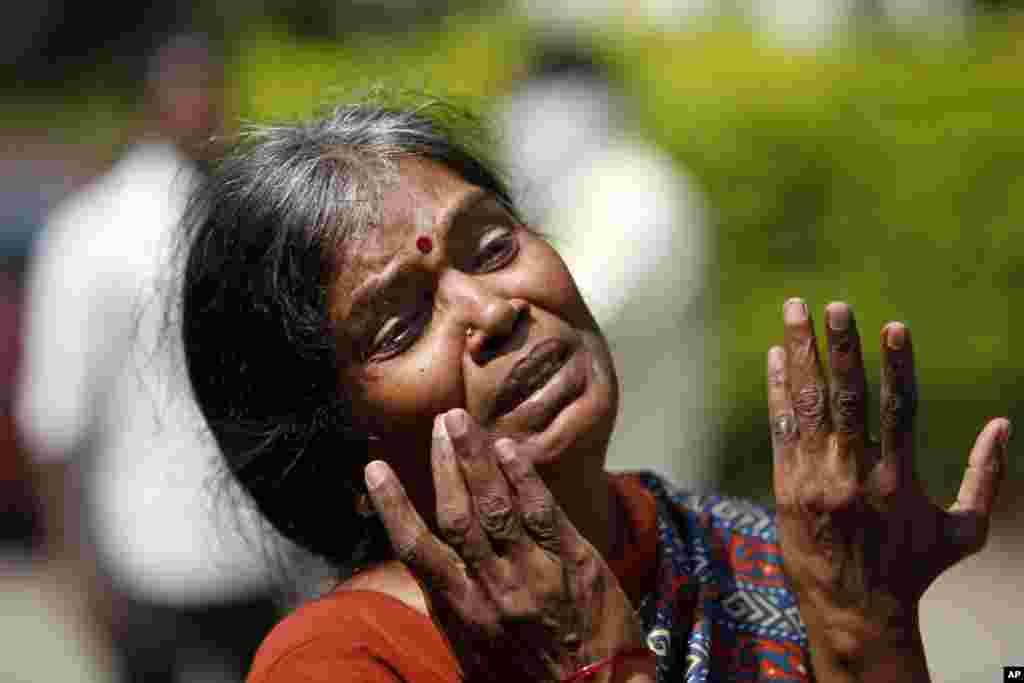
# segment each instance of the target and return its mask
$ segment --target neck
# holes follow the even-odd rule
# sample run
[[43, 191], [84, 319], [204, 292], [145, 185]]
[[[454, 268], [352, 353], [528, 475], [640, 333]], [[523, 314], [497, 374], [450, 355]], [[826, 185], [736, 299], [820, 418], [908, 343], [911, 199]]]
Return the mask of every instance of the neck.
[[564, 472], [556, 466], [540, 473], [559, 505], [576, 528], [594, 547], [601, 556], [607, 558], [615, 543], [617, 537], [625, 528], [624, 521], [617, 518], [624, 513], [613, 502], [612, 488], [603, 469], [587, 468], [582, 477], [578, 467], [566, 467]]

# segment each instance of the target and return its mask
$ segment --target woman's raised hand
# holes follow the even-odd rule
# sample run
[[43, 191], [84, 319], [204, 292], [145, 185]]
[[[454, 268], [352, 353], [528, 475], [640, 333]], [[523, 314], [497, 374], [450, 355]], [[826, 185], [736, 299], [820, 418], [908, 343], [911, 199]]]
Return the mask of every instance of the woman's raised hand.
[[794, 298], [785, 305], [785, 345], [769, 350], [767, 378], [778, 530], [786, 573], [795, 591], [809, 635], [818, 680], [845, 680], [851, 673], [882, 681], [892, 673], [902, 680], [927, 677], [917, 626], [917, 602], [927, 587], [942, 571], [984, 546], [993, 503], [1004, 472], [1010, 425], [1003, 417], [989, 421], [976, 438], [956, 502], [946, 511], [931, 503], [915, 473], [913, 430], [917, 396], [910, 331], [901, 323], [890, 323], [882, 329], [880, 444], [870, 443], [866, 428], [867, 387], [858, 333], [849, 306], [833, 302], [825, 310], [829, 376], [823, 373], [812, 322], [804, 302]]
[[371, 497], [387, 529], [398, 558], [417, 576], [429, 597], [432, 614], [446, 634], [468, 680], [558, 681], [585, 665], [618, 651], [642, 645], [642, 631], [630, 603], [603, 559], [567, 519], [519, 445], [508, 439], [492, 440], [464, 410], [454, 410], [435, 418], [431, 458], [437, 502], [437, 525], [444, 542], [432, 533], [415, 510], [395, 475], [384, 463], [374, 462], [367, 466], [367, 482]]

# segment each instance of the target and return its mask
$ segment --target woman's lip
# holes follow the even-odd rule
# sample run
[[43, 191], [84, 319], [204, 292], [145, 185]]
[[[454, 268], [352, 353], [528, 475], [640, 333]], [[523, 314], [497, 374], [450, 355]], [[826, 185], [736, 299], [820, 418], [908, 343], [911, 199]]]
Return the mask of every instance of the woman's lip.
[[490, 421], [496, 420], [515, 409], [532, 395], [541, 389], [562, 369], [572, 352], [571, 346], [565, 341], [555, 338], [550, 338], [537, 344], [510, 370], [495, 399], [490, 414]]
[[541, 386], [519, 403], [514, 409], [499, 417], [496, 425], [499, 430], [506, 429], [514, 433], [539, 432], [547, 428], [563, 409], [585, 392], [590, 366], [590, 355], [581, 346], [571, 350], [571, 355], [551, 377]]

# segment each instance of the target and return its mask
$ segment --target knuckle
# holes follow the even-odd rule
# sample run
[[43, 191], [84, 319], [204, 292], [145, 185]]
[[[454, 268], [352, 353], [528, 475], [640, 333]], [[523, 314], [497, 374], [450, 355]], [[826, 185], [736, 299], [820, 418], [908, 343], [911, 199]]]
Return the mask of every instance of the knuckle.
[[859, 431], [863, 420], [861, 407], [862, 401], [862, 393], [853, 389], [843, 388], [836, 391], [833, 398], [833, 412], [839, 431], [848, 432]]
[[874, 635], [858, 632], [864, 629], [851, 630], [833, 627], [829, 627], [826, 634], [831, 649], [843, 664], [847, 666], [856, 666], [865, 660], [867, 647], [865, 643], [871, 642]]
[[795, 364], [800, 365], [811, 363], [817, 354], [817, 348], [815, 338], [812, 333], [795, 338], [790, 345], [789, 352], [791, 354]]
[[813, 515], [817, 515], [826, 510], [825, 497], [821, 481], [817, 478], [807, 477], [794, 486], [794, 499], [796, 507], [802, 511]]
[[769, 386], [775, 388], [784, 388], [786, 385], [786, 371], [784, 366], [780, 366], [776, 367], [770, 367], [767, 373], [767, 381]]
[[415, 567], [420, 567], [424, 565], [426, 536], [421, 533], [408, 539], [396, 541], [394, 545], [395, 554], [402, 563]]
[[458, 548], [464, 543], [471, 530], [473, 521], [469, 512], [462, 508], [445, 507], [438, 510], [438, 526], [447, 541]]
[[899, 500], [902, 488], [902, 479], [898, 468], [886, 463], [874, 471], [870, 482], [871, 498], [878, 509], [888, 510], [899, 504]]
[[796, 415], [804, 421], [809, 423], [816, 428], [824, 425], [827, 412], [826, 407], [826, 390], [822, 384], [812, 384], [799, 389], [794, 397], [793, 406]]
[[515, 590], [502, 594], [497, 600], [500, 609], [506, 620], [514, 622], [526, 622], [535, 620], [539, 611], [536, 602], [529, 593], [521, 590]]
[[387, 515], [395, 514], [395, 511], [403, 505], [403, 498], [395, 487], [389, 485], [385, 485], [375, 490], [371, 495], [374, 505], [382, 514]]
[[786, 412], [775, 417], [771, 422], [771, 428], [773, 439], [780, 443], [789, 444], [796, 440], [798, 436], [797, 423], [795, 417], [792, 413]]
[[477, 506], [480, 512], [480, 523], [485, 532], [494, 537], [508, 538], [515, 532], [516, 520], [512, 504], [506, 496], [486, 496], [477, 499]]
[[880, 422], [885, 429], [892, 430], [903, 430], [909, 428], [915, 416], [917, 407], [917, 400], [916, 393], [910, 385], [883, 389], [880, 398]]
[[605, 587], [605, 575], [602, 570], [603, 563], [592, 549], [588, 548], [580, 552], [573, 561], [574, 572], [583, 596], [591, 596], [601, 593]]
[[504, 628], [499, 614], [495, 611], [489, 611], [480, 615], [476, 623], [481, 631], [488, 639], [496, 641], [504, 635]]
[[861, 500], [863, 491], [861, 485], [856, 479], [852, 479], [843, 475], [834, 479], [829, 487], [825, 500], [828, 508], [839, 510], [852, 508]]
[[481, 600], [479, 595], [475, 595], [471, 598], [467, 597], [455, 603], [455, 610], [459, 618], [468, 629], [467, 635], [474, 636], [481, 636], [485, 640], [493, 640], [499, 638], [503, 635], [501, 616], [498, 612], [498, 606], [493, 600]]
[[539, 475], [526, 457], [520, 457], [515, 460], [514, 464], [506, 469], [510, 482], [518, 489], [534, 490], [545, 486]]
[[832, 330], [829, 341], [829, 345], [832, 352], [844, 355], [849, 355], [858, 349], [859, 342], [857, 333], [852, 330], [842, 331], [843, 332]]
[[549, 499], [545, 499], [523, 510], [522, 516], [524, 525], [536, 536], [541, 539], [550, 540], [557, 538], [557, 518], [553, 501]]
[[476, 461], [481, 455], [485, 448], [485, 445], [480, 435], [467, 425], [466, 430], [451, 435], [451, 440], [454, 450], [463, 460]]
[[859, 434], [864, 430], [864, 395], [862, 391], [855, 389], [838, 389], [831, 400], [831, 409], [837, 432], [848, 435]]

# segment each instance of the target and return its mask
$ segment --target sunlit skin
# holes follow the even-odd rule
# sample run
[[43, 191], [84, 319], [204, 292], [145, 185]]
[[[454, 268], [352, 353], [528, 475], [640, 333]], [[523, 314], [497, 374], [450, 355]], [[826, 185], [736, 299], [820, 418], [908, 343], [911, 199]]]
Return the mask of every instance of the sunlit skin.
[[[608, 347], [561, 258], [545, 240], [518, 222], [498, 200], [435, 162], [409, 157], [398, 162], [400, 180], [388, 186], [383, 194], [381, 222], [340, 256], [331, 298], [332, 318], [336, 324], [341, 373], [339, 385], [348, 392], [358, 424], [372, 435], [370, 458], [385, 460], [394, 469], [420, 514], [429, 520], [434, 514], [434, 491], [430, 467], [431, 431], [434, 417], [459, 406], [495, 436], [508, 435], [536, 447], [529, 450], [540, 455], [536, 463], [556, 498], [584, 534], [603, 552], [609, 546], [608, 504], [604, 474], [605, 453], [617, 411], [617, 381]], [[554, 420], [537, 430], [524, 407], [494, 420], [491, 414], [497, 394], [513, 366], [541, 342], [557, 338], [574, 349], [571, 363], [583, 369], [579, 395], [559, 410]], [[546, 393], [561, 391], [559, 374], [534, 396], [542, 403]], [[364, 295], [377, 288], [372, 301]]]
[[[643, 644], [635, 613], [601, 557], [610, 557], [627, 524], [609, 492], [603, 464], [617, 409], [617, 382], [608, 346], [560, 257], [543, 239], [517, 222], [499, 201], [435, 162], [407, 158], [398, 163], [398, 180], [385, 190], [379, 224], [340, 253], [330, 297], [340, 363], [339, 388], [351, 402], [357, 424], [370, 435], [370, 459], [366, 472], [371, 497], [400, 556], [457, 614], [449, 635], [466, 626], [503, 644], [504, 627], [545, 622], [555, 636], [543, 661], [531, 662], [555, 680], [595, 655]], [[818, 680], [928, 680], [915, 611], [922, 592], [940, 572], [984, 545], [990, 513], [1005, 466], [1010, 424], [1003, 418], [990, 421], [977, 438], [956, 504], [945, 511], [930, 503], [914, 473], [912, 435], [917, 391], [909, 332], [897, 322], [883, 328], [882, 444], [870, 444], [866, 435], [866, 384], [858, 337], [848, 306], [836, 302], [827, 308], [830, 378], [825, 378], [809, 313], [803, 302], [794, 298], [784, 309], [786, 344], [769, 352], [768, 400], [773, 442], [779, 537], [787, 572], [804, 616]], [[356, 577], [350, 584], [391, 593], [425, 612], [428, 608], [411, 574], [393, 562]], [[564, 364], [552, 375], [529, 363], [531, 382], [516, 381], [525, 359], [556, 357]], [[559, 507], [573, 524], [538, 524], [539, 512]], [[641, 660], [636, 680], [653, 680], [653, 662]], [[539, 504], [547, 493], [530, 466], [535, 466], [558, 505]], [[545, 529], [564, 529], [566, 536], [549, 548]], [[560, 638], [581, 632], [582, 651]], [[429, 534], [421, 518], [446, 541]]]

